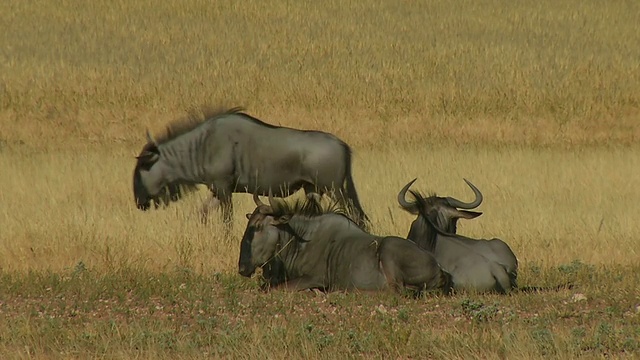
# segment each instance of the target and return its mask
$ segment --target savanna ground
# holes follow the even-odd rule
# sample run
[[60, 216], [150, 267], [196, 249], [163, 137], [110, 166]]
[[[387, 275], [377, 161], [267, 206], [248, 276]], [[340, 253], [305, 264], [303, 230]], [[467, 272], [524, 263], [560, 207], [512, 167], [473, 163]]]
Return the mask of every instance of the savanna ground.
[[[8, 1], [0, 12], [0, 217], [0, 352], [3, 358], [347, 358], [565, 358], [640, 357], [639, 187], [640, 169], [640, 3], [632, 1], [433, 1], [429, 2], [387, 1], [156, 2], [146, 1]], [[471, 179], [485, 194], [481, 218], [461, 223], [459, 232], [476, 237], [503, 237], [512, 247], [520, 260], [520, 286], [550, 286], [571, 282], [574, 288], [543, 293], [516, 293], [508, 296], [464, 294], [413, 299], [392, 294], [260, 292], [257, 280], [241, 278], [236, 271], [240, 236], [244, 228], [244, 213], [254, 209], [249, 195], [235, 196], [235, 237], [225, 238], [217, 218], [206, 226], [197, 222], [197, 211], [205, 190], [163, 210], [142, 213], [134, 207], [131, 185], [134, 156], [143, 145], [145, 128], [159, 133], [167, 122], [204, 103], [246, 107], [249, 113], [273, 124], [333, 132], [354, 148], [354, 175], [358, 192], [378, 234], [406, 235], [412, 217], [399, 209], [394, 196], [405, 183], [417, 176], [416, 189], [469, 200], [471, 194], [461, 178]]]

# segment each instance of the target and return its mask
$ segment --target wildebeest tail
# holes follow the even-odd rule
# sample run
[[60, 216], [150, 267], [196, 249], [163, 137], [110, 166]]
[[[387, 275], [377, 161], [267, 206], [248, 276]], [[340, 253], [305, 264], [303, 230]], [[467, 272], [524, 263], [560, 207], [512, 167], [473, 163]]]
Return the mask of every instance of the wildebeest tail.
[[365, 213], [360, 203], [355, 186], [352, 176], [352, 155], [350, 147], [346, 143], [342, 143], [345, 153], [346, 167], [345, 186], [347, 201], [351, 201], [354, 207], [357, 212], [358, 221], [359, 225], [366, 227], [369, 220], [368, 216]]

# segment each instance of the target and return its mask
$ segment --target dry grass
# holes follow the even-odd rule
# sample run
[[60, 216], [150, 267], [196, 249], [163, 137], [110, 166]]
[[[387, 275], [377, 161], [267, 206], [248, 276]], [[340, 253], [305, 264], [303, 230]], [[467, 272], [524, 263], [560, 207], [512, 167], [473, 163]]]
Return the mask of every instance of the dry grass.
[[[486, 213], [477, 220], [461, 223], [461, 232], [480, 237], [500, 237], [508, 241], [525, 264], [530, 261], [554, 265], [578, 259], [595, 264], [634, 264], [638, 258], [637, 244], [640, 227], [634, 216], [640, 191], [631, 179], [640, 178], [640, 151], [633, 149], [585, 149], [579, 152], [537, 149], [439, 148], [414, 147], [410, 148], [358, 153], [354, 161], [354, 176], [363, 205], [373, 220], [376, 233], [406, 235], [413, 217], [400, 209], [395, 199], [400, 188], [414, 177], [420, 178], [414, 187], [419, 190], [467, 199], [472, 194], [461, 179], [467, 177], [482, 190], [486, 199], [480, 210]], [[212, 224], [203, 227], [198, 220], [199, 204], [209, 194], [204, 190], [162, 211], [140, 212], [135, 208], [131, 186], [134, 159], [128, 152], [107, 149], [80, 154], [61, 152], [46, 154], [7, 153], [0, 157], [0, 166], [5, 173], [0, 180], [0, 188], [11, 190], [1, 193], [2, 245], [2, 267], [8, 270], [49, 269], [62, 270], [82, 260], [104, 270], [111, 261], [144, 262], [155, 271], [175, 266], [181, 251], [189, 251], [187, 265], [206, 272], [232, 270], [236, 267], [239, 239], [225, 240], [217, 216]], [[235, 231], [239, 236], [245, 225], [244, 213], [253, 210], [251, 196], [244, 194], [235, 195], [236, 213]]]
[[[640, 63], [640, 3], [619, 1], [453, 2], [334, 1], [212, 2], [190, 0], [170, 3], [148, 2], [10, 1], [0, 13], [0, 201], [0, 350], [6, 358], [62, 358], [337, 357], [466, 358], [633, 357], [640, 349], [638, 222], [640, 163]], [[330, 131], [354, 146], [354, 179], [376, 233], [406, 235], [412, 218], [396, 206], [395, 194], [407, 182], [417, 176], [416, 189], [467, 199], [471, 195], [461, 178], [467, 177], [486, 194], [480, 218], [462, 223], [459, 231], [475, 237], [501, 237], [511, 245], [521, 261], [520, 284], [546, 286], [572, 280], [577, 288], [544, 294], [432, 297], [416, 300], [390, 295], [332, 294], [325, 298], [307, 294], [259, 293], [254, 282], [235, 275], [244, 213], [253, 210], [249, 195], [235, 196], [235, 238], [225, 239], [220, 223], [199, 224], [196, 212], [205, 191], [163, 210], [143, 213], [134, 208], [131, 186], [134, 153], [141, 148], [146, 126], [156, 131], [191, 106], [208, 103], [247, 106], [250, 113], [274, 124]], [[584, 294], [588, 300], [572, 302], [576, 293]]]
[[[572, 281], [575, 289], [543, 294], [489, 295], [458, 295], [450, 298], [428, 297], [419, 301], [391, 295], [331, 295], [327, 298], [302, 294], [260, 294], [254, 281], [241, 278], [236, 271], [243, 214], [252, 210], [250, 195], [236, 195], [235, 238], [224, 238], [220, 221], [201, 226], [196, 211], [204, 191], [164, 210], [143, 213], [134, 208], [130, 186], [133, 159], [126, 150], [97, 150], [81, 153], [59, 151], [51, 154], [7, 152], [0, 157], [1, 179], [1, 201], [0, 265], [4, 279], [0, 279], [0, 316], [5, 319], [0, 331], [8, 334], [0, 344], [4, 353], [68, 358], [94, 356], [160, 358], [239, 357], [277, 357], [330, 358], [347, 356], [461, 358], [530, 358], [599, 356], [606, 353], [621, 357], [640, 350], [638, 306], [640, 289], [637, 242], [640, 228], [634, 216], [640, 191], [630, 179], [638, 178], [640, 151], [628, 148], [568, 150], [516, 148], [494, 149], [483, 147], [416, 148], [362, 151], [355, 158], [354, 176], [365, 208], [372, 218], [375, 233], [406, 235], [412, 217], [397, 207], [394, 194], [415, 175], [420, 179], [415, 188], [468, 199], [470, 192], [461, 179], [468, 176], [485, 194], [482, 217], [462, 223], [460, 231], [468, 235], [504, 238], [513, 248], [521, 261], [520, 286], [551, 286]], [[573, 302], [575, 294], [584, 294], [588, 300]]]
[[145, 126], [157, 127], [184, 109], [208, 101], [247, 106], [254, 114], [282, 124], [323, 129], [336, 133], [355, 146], [368, 146], [391, 140], [389, 136], [430, 142], [455, 139], [460, 142], [554, 144], [635, 142], [639, 136], [640, 32], [640, 5], [632, 2], [563, 1], [546, 0], [535, 2], [466, 1], [453, 3], [440, 1], [417, 4], [407, 2], [279, 1], [241, 5], [230, 2], [195, 1], [163, 3], [144, 1], [53, 2], [11, 1], [0, 17], [2, 51], [0, 61], [0, 120], [4, 142], [22, 141], [37, 146], [60, 146], [60, 139], [72, 137], [82, 142], [139, 142]]

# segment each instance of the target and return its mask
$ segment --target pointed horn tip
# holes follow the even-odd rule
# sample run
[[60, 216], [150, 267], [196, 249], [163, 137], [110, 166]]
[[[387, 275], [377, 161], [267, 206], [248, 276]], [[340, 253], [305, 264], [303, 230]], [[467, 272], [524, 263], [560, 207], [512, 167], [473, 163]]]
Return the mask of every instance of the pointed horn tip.
[[476, 191], [481, 198], [482, 196], [482, 194], [480, 190], [469, 180], [465, 178], [462, 179], [467, 183], [467, 184], [475, 193]]
[[407, 189], [408, 190], [417, 180], [417, 178], [414, 178], [414, 179], [408, 182], [403, 188], [403, 189]]
[[402, 192], [404, 192], [408, 191], [413, 184], [417, 181], [417, 178], [414, 178], [414, 179], [410, 181], [403, 187]]
[[409, 189], [413, 183], [418, 179], [416, 178], [415, 178], [404, 186], [400, 191], [397, 196], [397, 200], [401, 207], [411, 212], [411, 213], [415, 213], [418, 209], [415, 209], [415, 203], [409, 203], [406, 199], [406, 194]]
[[468, 203], [462, 201], [452, 197], [446, 197], [448, 204], [454, 207], [462, 209], [473, 209], [477, 207], [482, 203], [483, 199], [483, 195], [481, 191], [474, 185], [470, 181], [465, 178], [462, 178], [472, 190], [476, 196], [476, 198], [472, 202]]
[[470, 187], [474, 188], [477, 188], [469, 179], [465, 178], [462, 179], [466, 182], [464, 183], [467, 183]]
[[157, 143], [155, 139], [148, 128], [146, 129], [146, 133], [147, 141], [150, 143], [152, 143], [157, 145]]
[[268, 194], [268, 198], [269, 204], [272, 208], [274, 207], [272, 191], [273, 190], [269, 189]]
[[261, 201], [257, 192], [257, 190], [253, 195], [253, 199], [256, 206], [264, 206], [265, 204]]

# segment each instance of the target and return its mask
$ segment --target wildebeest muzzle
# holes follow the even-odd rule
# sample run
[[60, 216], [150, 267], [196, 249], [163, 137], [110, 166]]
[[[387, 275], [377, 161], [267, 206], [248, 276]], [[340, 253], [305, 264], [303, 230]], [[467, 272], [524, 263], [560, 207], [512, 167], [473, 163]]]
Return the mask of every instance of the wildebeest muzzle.
[[250, 277], [255, 272], [256, 268], [252, 262], [251, 249], [251, 245], [253, 237], [255, 233], [255, 229], [253, 226], [249, 226], [246, 230], [241, 241], [240, 256], [238, 263], [238, 268], [239, 274], [246, 277]]
[[150, 208], [150, 201], [146, 201], [148, 202], [137, 202], [137, 207], [139, 210], [146, 211]]
[[239, 274], [245, 277], [251, 277], [255, 271], [256, 270], [255, 266], [254, 266], [250, 264], [239, 264]]

